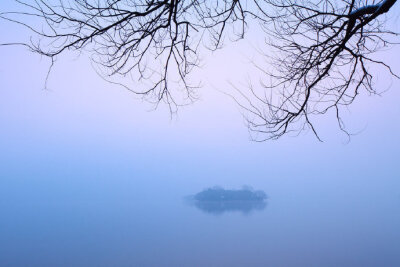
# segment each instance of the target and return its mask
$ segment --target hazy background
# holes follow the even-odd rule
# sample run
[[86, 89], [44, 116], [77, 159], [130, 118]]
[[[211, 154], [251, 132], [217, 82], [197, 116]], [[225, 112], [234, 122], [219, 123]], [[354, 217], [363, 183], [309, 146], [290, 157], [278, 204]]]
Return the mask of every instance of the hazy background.
[[[106, 83], [94, 72], [87, 57], [67, 55], [58, 60], [50, 76], [47, 90], [43, 89], [49, 61], [18, 47], [0, 47], [0, 266], [297, 266], [400, 266], [400, 187], [399, 152], [400, 82], [379, 73], [377, 86], [391, 87], [382, 97], [360, 96], [346, 116], [346, 123], [357, 135], [346, 145], [346, 136], [339, 132], [333, 120], [322, 117], [316, 126], [325, 142], [320, 144], [310, 132], [265, 143], [251, 143], [237, 106], [217, 89], [229, 90], [229, 82], [243, 81], [253, 70], [247, 61], [258, 54], [249, 48], [260, 41], [252, 31], [247, 40], [236, 44], [227, 43], [226, 48], [204, 58], [204, 68], [194, 71], [193, 78], [204, 80], [204, 86], [200, 91], [201, 99], [193, 105], [183, 108], [171, 119], [165, 107], [151, 112], [152, 107], [125, 90]], [[214, 185], [235, 189], [247, 184], [265, 191], [269, 197], [267, 208], [250, 214], [228, 213], [218, 216], [207, 214], [185, 203], [183, 197]], [[22, 37], [28, 32], [19, 27], [0, 21], [0, 43]], [[398, 48], [379, 53], [396, 71], [400, 72]], [[11, 7], [11, 1], [1, 1], [0, 11]], [[399, 20], [396, 14], [390, 21], [394, 27]], [[398, 6], [392, 13], [400, 14]]]

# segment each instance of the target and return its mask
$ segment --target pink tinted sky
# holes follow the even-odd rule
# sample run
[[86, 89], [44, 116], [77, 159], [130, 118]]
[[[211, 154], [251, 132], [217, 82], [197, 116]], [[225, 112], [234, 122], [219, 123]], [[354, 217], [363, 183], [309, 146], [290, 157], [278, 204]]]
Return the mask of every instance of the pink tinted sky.
[[[331, 154], [331, 159], [340, 158], [344, 161], [351, 159], [363, 167], [368, 153], [390, 169], [389, 173], [396, 175], [400, 172], [393, 164], [400, 148], [400, 144], [398, 140], [400, 109], [398, 102], [400, 95], [400, 81], [393, 79], [388, 83], [387, 76], [377, 72], [377, 86], [387, 87], [390, 82], [390, 89], [380, 97], [375, 96], [371, 97], [361, 96], [346, 115], [349, 128], [355, 132], [362, 131], [348, 144], [344, 144], [346, 138], [338, 129], [332, 119], [321, 117], [317, 124], [318, 131], [326, 142], [321, 144], [308, 132], [294, 138], [287, 137], [280, 140], [257, 144], [251, 142], [237, 106], [227, 97], [216, 90], [230, 90], [229, 82], [237, 83], [244, 81], [255, 72], [248, 60], [259, 56], [250, 48], [260, 45], [260, 33], [251, 31], [246, 40], [235, 44], [227, 43], [225, 48], [210, 55], [204, 57], [204, 67], [193, 72], [193, 79], [202, 79], [204, 86], [199, 91], [201, 98], [197, 103], [181, 109], [178, 114], [171, 119], [166, 109], [162, 107], [155, 111], [151, 111], [152, 105], [145, 103], [126, 90], [107, 84], [96, 74], [87, 58], [83, 55], [77, 59], [69, 55], [60, 58], [56, 64], [49, 79], [48, 90], [43, 90], [44, 81], [49, 63], [47, 59], [32, 54], [20, 47], [6, 47], [0, 49], [2, 61], [0, 68], [0, 122], [2, 131], [0, 132], [2, 151], [9, 155], [9, 160], [52, 147], [59, 147], [78, 150], [84, 147], [89, 155], [101, 148], [105, 151], [129, 151], [133, 153], [140, 153], [134, 151], [153, 151], [173, 157], [187, 151], [231, 157], [235, 155], [243, 161], [250, 161], [256, 158], [268, 161], [289, 161], [301, 165], [308, 157], [322, 164], [321, 156]], [[0, 34], [0, 42], [12, 40], [27, 33], [20, 27], [1, 21]], [[396, 47], [379, 53], [379, 58], [386, 60], [396, 71], [400, 73], [400, 47]], [[388, 22], [394, 29], [399, 29], [399, 6], [390, 14]], [[0, 10], [8, 9], [11, 1], [1, 1]], [[276, 170], [283, 166], [278, 164]]]

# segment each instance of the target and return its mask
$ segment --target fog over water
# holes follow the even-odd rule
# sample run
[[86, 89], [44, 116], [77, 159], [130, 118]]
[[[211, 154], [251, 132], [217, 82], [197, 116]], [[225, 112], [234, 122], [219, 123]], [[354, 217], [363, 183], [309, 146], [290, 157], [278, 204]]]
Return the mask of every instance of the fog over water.
[[23, 171], [14, 170], [2, 171], [0, 206], [2, 217], [0, 224], [1, 240], [0, 260], [4, 266], [178, 266], [241, 266], [245, 265], [260, 266], [378, 266], [385, 262], [384, 266], [396, 266], [399, 262], [400, 221], [398, 183], [397, 177], [376, 178], [372, 177], [334, 177], [327, 174], [322, 177], [271, 178], [259, 176], [258, 188], [265, 188], [270, 197], [266, 206], [244, 213], [237, 206], [235, 211], [221, 208], [217, 202], [214, 207], [188, 205], [182, 197], [188, 192], [192, 193], [199, 184], [212, 182], [207, 171], [199, 171], [197, 175], [190, 175], [187, 169], [188, 179], [181, 178], [181, 173], [173, 170], [162, 172], [135, 168], [128, 161], [117, 165], [103, 163], [99, 166], [91, 162], [83, 166], [58, 166], [50, 168], [29, 168]]
[[[125, 90], [105, 83], [98, 77], [85, 57], [78, 58], [68, 55], [59, 59], [49, 79], [48, 89], [43, 90], [43, 82], [47, 72], [48, 62], [20, 48], [12, 47], [1, 49], [0, 82], [0, 266], [294, 266], [400, 266], [400, 168], [399, 153], [400, 81], [377, 80], [385, 86], [390, 85], [390, 90], [381, 97], [361, 96], [346, 115], [346, 123], [357, 133], [348, 144], [346, 136], [339, 132], [332, 118], [323, 119], [316, 125], [324, 143], [319, 142], [310, 132], [267, 143], [251, 143], [237, 106], [228, 98], [214, 89], [229, 88], [227, 81], [244, 78], [249, 67], [240, 52], [247, 45], [240, 43], [216, 52], [194, 78], [204, 77], [205, 83], [199, 102], [181, 109], [172, 119], [165, 107], [149, 112], [153, 106], [142, 102]], [[240, 189], [245, 184], [264, 192], [269, 197], [262, 202], [188, 202], [186, 197], [216, 185], [229, 189]], [[397, 47], [380, 55], [399, 71], [398, 58], [400, 51]], [[1, 38], [19, 35], [12, 26], [0, 28]]]

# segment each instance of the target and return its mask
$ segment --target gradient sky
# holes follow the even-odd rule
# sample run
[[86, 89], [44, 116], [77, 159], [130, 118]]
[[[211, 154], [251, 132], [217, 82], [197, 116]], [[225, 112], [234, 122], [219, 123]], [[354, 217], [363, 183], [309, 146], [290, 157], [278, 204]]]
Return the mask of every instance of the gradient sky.
[[[386, 166], [385, 171], [399, 174], [395, 164], [398, 149], [399, 115], [400, 109], [398, 102], [400, 93], [398, 80], [392, 79], [389, 90], [380, 97], [361, 96], [351, 108], [347, 116], [346, 123], [353, 132], [360, 132], [346, 145], [346, 138], [329, 118], [321, 117], [316, 126], [325, 142], [320, 144], [309, 132], [296, 137], [286, 137], [281, 140], [255, 144], [251, 142], [238, 109], [230, 99], [219, 93], [214, 88], [229, 91], [230, 83], [244, 82], [254, 71], [248, 61], [257, 55], [249, 46], [261, 46], [256, 32], [250, 32], [247, 40], [235, 44], [227, 43], [226, 48], [204, 57], [204, 68], [193, 71], [193, 79], [203, 80], [204, 86], [199, 91], [201, 98], [197, 103], [181, 109], [177, 115], [171, 119], [165, 107], [151, 112], [152, 106], [123, 89], [105, 83], [94, 71], [85, 55], [78, 58], [68, 55], [61, 57], [56, 64], [49, 79], [48, 90], [44, 90], [44, 81], [49, 63], [47, 59], [30, 53], [21, 47], [5, 47], [0, 49], [2, 61], [0, 68], [1, 88], [0, 107], [1, 139], [2, 153], [5, 161], [13, 161], [17, 158], [36, 155], [46, 157], [46, 151], [63, 150], [87, 149], [86, 156], [97, 155], [96, 150], [128, 151], [132, 148], [170, 158], [185, 156], [185, 151], [196, 151], [201, 154], [219, 155], [223, 157], [232, 157], [233, 150], [244, 162], [264, 159], [279, 162], [273, 166], [278, 170], [287, 164], [297, 166], [301, 162], [307, 162], [309, 166], [357, 166], [371, 167], [366, 161], [378, 162]], [[20, 27], [2, 21], [0, 29], [1, 42], [5, 42], [24, 36], [27, 32]], [[396, 70], [400, 70], [398, 59], [399, 47], [378, 54]], [[391, 25], [396, 25], [399, 19], [395, 8], [389, 16]], [[13, 1], [1, 1], [0, 10], [9, 9]], [[384, 81], [376, 81], [376, 87], [386, 87], [388, 83]], [[336, 158], [325, 163], [322, 156]], [[376, 77], [380, 78], [381, 74], [377, 72]]]
[[[330, 232], [325, 229], [342, 230], [348, 238], [369, 233], [373, 244], [389, 244], [392, 253], [396, 248], [391, 242], [398, 242], [398, 230], [400, 199], [399, 139], [400, 125], [400, 81], [376, 72], [376, 87], [389, 90], [380, 96], [361, 95], [346, 114], [346, 124], [351, 131], [358, 132], [349, 143], [332, 118], [321, 116], [315, 125], [324, 142], [320, 142], [309, 132], [294, 137], [286, 136], [277, 141], [258, 143], [251, 142], [238, 107], [218, 90], [230, 91], [229, 82], [236, 83], [243, 82], [255, 73], [248, 61], [259, 56], [251, 47], [262, 46], [262, 35], [255, 31], [250, 31], [247, 39], [238, 43], [227, 43], [224, 49], [204, 56], [204, 66], [191, 74], [193, 79], [202, 80], [204, 85], [199, 91], [201, 98], [195, 104], [182, 108], [172, 119], [165, 106], [151, 112], [152, 105], [144, 102], [128, 91], [104, 82], [95, 72], [85, 54], [78, 58], [70, 54], [60, 57], [53, 69], [48, 82], [48, 89], [43, 89], [50, 60], [33, 54], [21, 47], [0, 47], [0, 211], [8, 216], [3, 225], [29, 236], [31, 229], [24, 224], [26, 217], [39, 220], [54, 222], [49, 214], [33, 214], [29, 208], [17, 210], [19, 202], [28, 208], [30, 202], [74, 201], [92, 199], [98, 201], [105, 200], [109, 209], [103, 214], [129, 215], [131, 206], [123, 204], [120, 213], [114, 211], [111, 199], [125, 200], [140, 195], [171, 191], [179, 197], [196, 192], [206, 187], [218, 185], [230, 188], [249, 185], [267, 192], [272, 204], [267, 208], [268, 226], [264, 228], [279, 243], [271, 245], [271, 253], [287, 240], [292, 243], [287, 248], [302, 252], [307, 250], [302, 244], [312, 234], [319, 233], [326, 242], [326, 247], [336, 246], [340, 250], [340, 245], [328, 240], [336, 240], [335, 231]], [[72, 217], [77, 215], [71, 207], [84, 214], [98, 214], [85, 204], [79, 203], [75, 205], [65, 204], [67, 215], [71, 215], [71, 233], [67, 231], [64, 236], [78, 239], [87, 229]], [[25, 38], [27, 31], [16, 25], [0, 21], [0, 43]], [[379, 53], [379, 57], [400, 73], [400, 46]], [[19, 259], [18, 250], [25, 241], [19, 242], [7, 227], [3, 234], [15, 243], [7, 243], [7, 250], [17, 254], [14, 259]], [[399, 9], [398, 4], [387, 17], [393, 30], [400, 30]], [[226, 221], [207, 221], [215, 233], [226, 230]], [[95, 237], [102, 232], [95, 215], [87, 227], [97, 226], [99, 230], [92, 232]], [[14, 5], [11, 0], [1, 0], [0, 11], [7, 10]], [[192, 213], [194, 229], [198, 229], [204, 221]], [[167, 223], [178, 230], [180, 226], [171, 213]], [[50, 239], [62, 228], [44, 228]], [[360, 217], [359, 231], [353, 231], [352, 220]], [[50, 208], [57, 218], [63, 218], [64, 211]], [[347, 245], [353, 242], [362, 247], [363, 239], [345, 240]], [[286, 240], [280, 239], [279, 229], [290, 234]], [[95, 243], [106, 251], [116, 252], [105, 244]], [[249, 236], [243, 236], [248, 241], [264, 243]], [[112, 237], [112, 224], [104, 235]], [[262, 220], [253, 220], [254, 224], [263, 227]], [[313, 221], [313, 214], [321, 215], [320, 220]], [[359, 249], [358, 253], [365, 256], [365, 250]], [[296, 227], [289, 223], [296, 218]], [[319, 221], [327, 224], [318, 228]], [[85, 230], [73, 232], [74, 227]], [[117, 258], [109, 254], [111, 262]], [[307, 230], [313, 224], [315, 231]], [[295, 239], [305, 234], [305, 239]], [[71, 248], [76, 245], [70, 240]], [[315, 254], [311, 251], [310, 260]]]
[[[310, 181], [316, 180], [322, 183], [345, 183], [352, 179], [363, 181], [372, 188], [379, 184], [382, 194], [390, 190], [395, 197], [400, 196], [400, 171], [398, 167], [400, 105], [398, 101], [400, 94], [400, 81], [392, 79], [390, 89], [380, 97], [361, 95], [346, 115], [346, 123], [353, 132], [359, 132], [349, 143], [332, 118], [320, 117], [316, 127], [325, 142], [321, 143], [309, 132], [296, 137], [284, 137], [279, 140], [262, 143], [251, 142], [238, 107], [227, 97], [216, 90], [230, 90], [229, 82], [243, 82], [253, 71], [251, 65], [245, 62], [258, 55], [250, 49], [258, 41], [256, 32], [250, 32], [247, 40], [236, 44], [227, 43], [225, 48], [204, 59], [204, 68], [193, 71], [193, 79], [201, 79], [205, 85], [199, 91], [201, 99], [193, 105], [183, 108], [172, 119], [164, 106], [152, 112], [152, 105], [143, 102], [130, 92], [106, 83], [98, 77], [85, 54], [78, 58], [66, 54], [57, 61], [49, 79], [47, 90], [43, 89], [49, 60], [30, 53], [21, 47], [6, 47], [0, 49], [2, 61], [0, 68], [0, 122], [1, 126], [0, 139], [2, 175], [10, 178], [21, 172], [33, 174], [29, 178], [36, 179], [49, 169], [64, 171], [70, 168], [85, 169], [88, 173], [93, 171], [90, 166], [110, 171], [123, 170], [130, 172], [139, 172], [150, 179], [168, 173], [182, 181], [189, 192], [213, 185], [236, 187], [246, 184], [272, 187], [283, 188], [289, 183], [311, 187]], [[1, 42], [23, 37], [26, 32], [18, 26], [2, 22], [0, 32]], [[398, 47], [379, 54], [396, 70], [400, 70], [398, 58], [400, 51]], [[377, 81], [376, 86], [387, 86], [387, 80]], [[0, 3], [0, 10], [8, 8], [6, 1]], [[394, 17], [389, 23], [395, 23], [399, 20]], [[377, 78], [389, 76], [376, 73]]]

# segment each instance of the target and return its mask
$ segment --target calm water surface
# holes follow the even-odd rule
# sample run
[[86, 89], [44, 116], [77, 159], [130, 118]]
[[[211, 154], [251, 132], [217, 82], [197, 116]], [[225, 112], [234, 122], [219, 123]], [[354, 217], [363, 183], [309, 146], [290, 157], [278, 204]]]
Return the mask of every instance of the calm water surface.
[[[186, 179], [177, 171], [122, 168], [117, 164], [102, 167], [95, 164], [83, 167], [65, 165], [58, 163], [56, 167], [39, 162], [36, 167], [17, 168], [10, 167], [3, 170], [0, 185], [0, 266], [7, 266], [400, 266], [400, 193], [400, 188], [387, 189], [388, 185], [398, 184], [395, 178], [370, 178], [365, 182], [359, 177], [338, 179], [326, 175], [319, 179], [302, 178], [296, 179], [261, 179], [256, 188], [264, 190], [269, 196], [266, 205], [254, 207], [243, 206], [223, 208], [201, 207], [186, 202], [183, 197], [214, 185], [212, 177], [202, 178], [201, 172]], [[224, 186], [228, 187], [232, 185], [227, 182]]]

